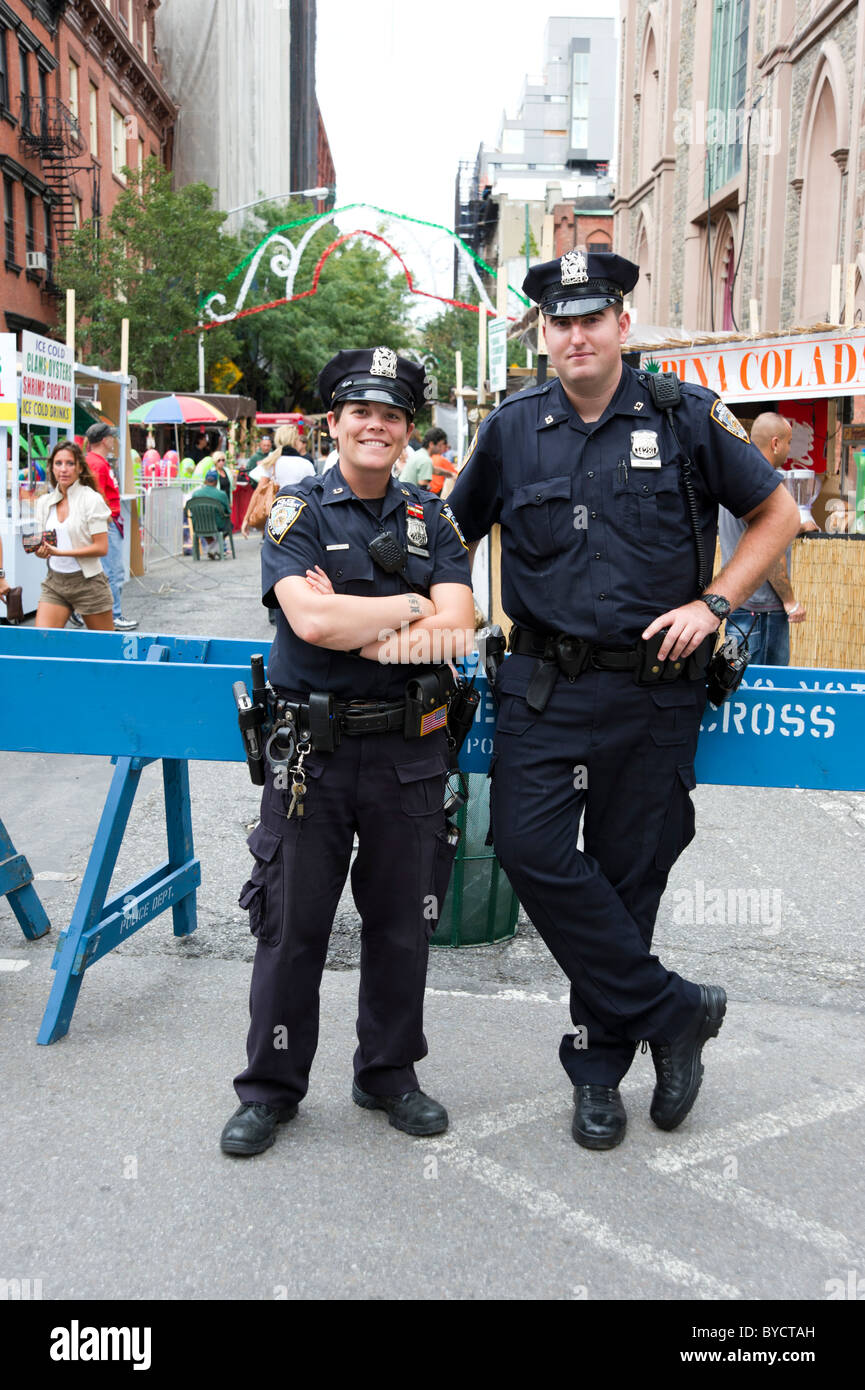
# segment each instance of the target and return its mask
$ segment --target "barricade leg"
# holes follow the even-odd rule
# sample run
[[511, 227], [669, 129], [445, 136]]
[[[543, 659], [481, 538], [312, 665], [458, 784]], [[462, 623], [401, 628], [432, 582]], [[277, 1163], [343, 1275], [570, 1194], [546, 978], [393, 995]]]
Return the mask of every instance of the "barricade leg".
[[[189, 784], [188, 764], [185, 760], [163, 759], [163, 771], [169, 863], [171, 869], [175, 870], [194, 862], [194, 851]], [[197, 924], [196, 905], [196, 891], [193, 889], [172, 906], [174, 936], [185, 936], [195, 931]]]
[[67, 1033], [88, 962], [88, 941], [82, 946], [82, 936], [98, 924], [142, 770], [151, 759], [124, 757], [118, 759], [68, 931], [61, 934], [52, 966], [55, 976], [37, 1040], [41, 1044], [52, 1043]]
[[31, 940], [40, 938], [50, 930], [50, 922], [39, 897], [32, 885], [33, 875], [26, 857], [17, 853], [1, 819], [0, 822], [0, 895], [6, 895], [13, 912], [25, 936]]

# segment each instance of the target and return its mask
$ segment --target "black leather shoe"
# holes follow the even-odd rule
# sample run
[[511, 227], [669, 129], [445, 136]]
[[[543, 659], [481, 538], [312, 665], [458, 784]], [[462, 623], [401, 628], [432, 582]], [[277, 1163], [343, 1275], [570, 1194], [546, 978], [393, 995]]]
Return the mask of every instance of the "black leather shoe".
[[597, 1150], [613, 1148], [621, 1142], [624, 1137], [627, 1121], [626, 1113], [618, 1088], [595, 1084], [586, 1084], [574, 1088], [575, 1109], [572, 1124], [572, 1134], [575, 1141], [584, 1147]]
[[294, 1118], [297, 1113], [297, 1105], [279, 1109], [275, 1109], [262, 1103], [243, 1103], [229, 1120], [222, 1131], [220, 1145], [223, 1153], [239, 1156], [251, 1156], [262, 1152], [273, 1144], [276, 1126]]
[[698, 1095], [704, 1071], [700, 1055], [704, 1043], [719, 1033], [726, 1011], [726, 994], [723, 988], [710, 985], [700, 985], [701, 1002], [687, 1028], [670, 1044], [650, 1044], [657, 1080], [650, 1109], [651, 1120], [660, 1128], [669, 1131], [677, 1127], [690, 1111]]
[[448, 1113], [442, 1105], [419, 1090], [412, 1091], [400, 1096], [376, 1096], [365, 1092], [353, 1081], [352, 1098], [355, 1104], [365, 1109], [380, 1109], [386, 1111], [391, 1125], [411, 1135], [426, 1136], [443, 1132], [448, 1127]]

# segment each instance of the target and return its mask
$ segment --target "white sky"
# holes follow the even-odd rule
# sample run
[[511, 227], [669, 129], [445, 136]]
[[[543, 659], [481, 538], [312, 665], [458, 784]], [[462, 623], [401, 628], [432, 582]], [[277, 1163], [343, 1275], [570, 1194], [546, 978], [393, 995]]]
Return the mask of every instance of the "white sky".
[[[550, 9], [520, 0], [329, 0], [317, 0], [317, 91], [337, 174], [337, 206], [359, 201], [452, 228], [456, 169], [461, 159], [474, 160], [480, 143], [495, 143], [503, 110], [515, 115], [525, 76], [541, 76], [547, 15], [619, 16], [619, 0], [591, 0]], [[451, 241], [441, 235], [390, 222], [383, 232], [405, 255], [419, 287], [450, 295]], [[379, 229], [375, 214], [358, 212], [339, 219], [340, 230]]]

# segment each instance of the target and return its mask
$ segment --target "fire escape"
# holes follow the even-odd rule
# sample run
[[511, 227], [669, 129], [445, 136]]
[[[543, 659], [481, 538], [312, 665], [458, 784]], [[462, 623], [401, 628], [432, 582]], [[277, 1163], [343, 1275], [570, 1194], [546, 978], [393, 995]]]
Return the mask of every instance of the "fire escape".
[[[72, 181], [75, 174], [90, 174], [93, 179], [92, 219], [98, 228], [100, 216], [98, 170], [92, 159], [81, 160], [87, 147], [78, 120], [61, 100], [54, 98], [22, 97], [19, 145], [23, 151], [40, 159], [44, 181], [52, 196], [52, 223], [58, 252], [67, 245], [76, 226]], [[58, 293], [53, 277], [53, 260], [50, 239], [46, 238], [47, 277], [44, 289], [50, 293]]]

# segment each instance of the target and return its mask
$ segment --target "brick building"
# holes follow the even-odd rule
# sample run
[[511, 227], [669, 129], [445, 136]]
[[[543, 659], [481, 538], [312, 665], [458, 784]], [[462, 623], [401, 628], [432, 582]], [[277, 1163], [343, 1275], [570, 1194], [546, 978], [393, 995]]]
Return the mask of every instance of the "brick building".
[[0, 0], [0, 169], [3, 178], [4, 260], [0, 276], [0, 327], [4, 331], [48, 331], [57, 323], [58, 309], [53, 272], [59, 245], [87, 218], [106, 219], [125, 184], [122, 166], [136, 167], [151, 154], [170, 166], [176, 108], [164, 90], [153, 40], [153, 19], [160, 0]]
[[847, 268], [854, 267], [855, 316], [860, 323], [865, 313], [865, 6], [848, 0], [625, 0], [622, 6], [620, 56], [621, 95], [615, 241], [618, 249], [641, 265], [641, 278], [633, 296], [640, 322], [714, 331], [749, 326], [750, 301], [756, 301], [760, 330], [773, 331], [829, 319], [832, 265], [842, 267], [842, 312]]

